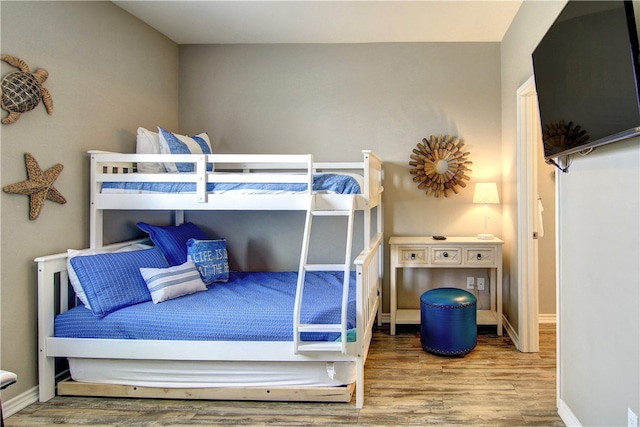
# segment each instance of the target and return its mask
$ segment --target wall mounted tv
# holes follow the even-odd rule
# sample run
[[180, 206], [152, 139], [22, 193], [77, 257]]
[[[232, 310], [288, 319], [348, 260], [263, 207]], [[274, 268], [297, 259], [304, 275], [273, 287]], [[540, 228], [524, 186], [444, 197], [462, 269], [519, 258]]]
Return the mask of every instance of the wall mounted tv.
[[554, 159], [634, 136], [640, 135], [640, 114], [638, 78], [640, 74], [640, 67], [638, 63], [638, 39], [632, 1], [582, 1], [570, 0], [533, 52], [534, 75], [541, 119], [545, 158], [547, 162], [556, 164]]

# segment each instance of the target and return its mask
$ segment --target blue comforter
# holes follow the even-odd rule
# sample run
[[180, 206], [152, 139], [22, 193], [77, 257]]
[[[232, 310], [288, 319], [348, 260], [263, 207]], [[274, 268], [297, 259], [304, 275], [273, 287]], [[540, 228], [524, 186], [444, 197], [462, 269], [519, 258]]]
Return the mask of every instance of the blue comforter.
[[[193, 183], [165, 183], [143, 182], [104, 182], [101, 188], [111, 190], [120, 189], [128, 192], [163, 193], [172, 193], [195, 192], [197, 186]], [[228, 191], [249, 190], [265, 192], [305, 192], [308, 185], [300, 183], [209, 183], [207, 186], [207, 192], [221, 192]], [[360, 186], [356, 179], [349, 175], [333, 174], [316, 174], [313, 178], [313, 191], [318, 192], [327, 192], [341, 194], [360, 194], [361, 190]]]
[[[293, 310], [297, 276], [297, 272], [268, 272], [248, 273], [232, 272], [229, 282], [211, 285], [206, 292], [200, 292], [157, 304], [146, 302], [126, 307], [101, 318], [96, 317], [91, 311], [81, 305], [55, 317], [55, 337], [121, 339], [262, 341], [291, 341], [293, 337]], [[340, 308], [342, 288], [342, 272], [307, 272], [302, 313], [302, 323], [340, 323]], [[355, 273], [352, 272], [349, 296], [348, 328], [355, 328]], [[302, 340], [334, 340], [340, 337], [335, 333], [303, 334]]]

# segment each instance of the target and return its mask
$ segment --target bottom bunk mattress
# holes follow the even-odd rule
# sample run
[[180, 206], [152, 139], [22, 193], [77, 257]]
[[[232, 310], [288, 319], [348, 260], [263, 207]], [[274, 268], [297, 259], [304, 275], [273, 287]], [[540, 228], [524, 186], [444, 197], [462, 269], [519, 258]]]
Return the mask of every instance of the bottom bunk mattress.
[[[293, 339], [293, 310], [297, 279], [297, 272], [271, 272], [249, 273], [231, 272], [229, 282], [210, 285], [207, 290], [156, 304], [150, 301], [123, 308], [100, 318], [81, 305], [55, 317], [55, 337], [74, 338], [214, 341], [283, 341], [284, 346]], [[283, 362], [126, 360], [68, 358], [71, 378], [78, 382], [172, 388], [246, 387], [275, 386], [340, 386], [355, 382], [355, 364], [351, 362]], [[303, 323], [340, 323], [343, 272], [307, 272], [301, 317]], [[350, 279], [348, 313], [348, 327], [352, 332], [356, 325], [355, 294], [355, 273], [351, 273]], [[302, 340], [338, 340], [341, 336], [336, 333], [303, 334]], [[348, 340], [355, 338], [351, 332]]]
[[[293, 312], [298, 273], [294, 272], [231, 272], [229, 282], [210, 285], [206, 292], [199, 292], [156, 304], [150, 301], [127, 306], [100, 318], [81, 305], [56, 316], [54, 333], [56, 337], [73, 338], [214, 341], [293, 341]], [[340, 324], [343, 272], [307, 272], [300, 322], [315, 324]], [[355, 273], [351, 272], [350, 280], [347, 324], [348, 330], [356, 327]], [[307, 341], [333, 341], [341, 338], [339, 333], [304, 333], [300, 339]]]

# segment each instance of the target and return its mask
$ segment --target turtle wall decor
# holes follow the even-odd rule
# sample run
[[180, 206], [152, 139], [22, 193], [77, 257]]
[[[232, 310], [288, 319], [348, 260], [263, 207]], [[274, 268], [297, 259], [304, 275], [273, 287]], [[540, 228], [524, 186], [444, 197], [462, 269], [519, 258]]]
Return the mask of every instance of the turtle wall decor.
[[437, 198], [449, 196], [451, 192], [458, 194], [458, 187], [466, 187], [464, 180], [471, 180], [468, 175], [471, 171], [468, 167], [473, 163], [467, 159], [470, 153], [464, 150], [464, 144], [460, 138], [448, 135], [431, 135], [429, 139], [424, 138], [411, 153], [409, 165], [413, 167], [409, 171], [413, 176], [413, 181], [418, 185], [418, 189], [424, 190], [427, 196], [433, 195]]
[[42, 86], [49, 75], [48, 71], [42, 68], [38, 68], [32, 73], [30, 67], [22, 60], [14, 56], [1, 54], [0, 59], [19, 69], [19, 71], [13, 71], [3, 77], [0, 83], [1, 91], [0, 107], [10, 113], [0, 121], [4, 124], [11, 124], [15, 122], [20, 118], [21, 114], [32, 110], [42, 101], [49, 115], [53, 112], [53, 101], [51, 95], [47, 89]]

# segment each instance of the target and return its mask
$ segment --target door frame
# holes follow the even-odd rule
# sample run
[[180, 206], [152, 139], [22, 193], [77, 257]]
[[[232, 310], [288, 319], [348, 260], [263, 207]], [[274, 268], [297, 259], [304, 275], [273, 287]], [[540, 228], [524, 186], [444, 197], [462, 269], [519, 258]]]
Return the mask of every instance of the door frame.
[[538, 265], [538, 243], [534, 236], [536, 229], [536, 215], [538, 194], [537, 187], [537, 158], [540, 139], [539, 113], [534, 79], [532, 75], [517, 91], [517, 204], [518, 228], [517, 232], [518, 252], [518, 281], [519, 285], [518, 302], [518, 321], [520, 352], [539, 352], [539, 308]]

